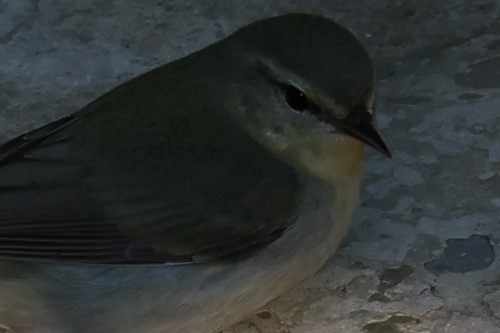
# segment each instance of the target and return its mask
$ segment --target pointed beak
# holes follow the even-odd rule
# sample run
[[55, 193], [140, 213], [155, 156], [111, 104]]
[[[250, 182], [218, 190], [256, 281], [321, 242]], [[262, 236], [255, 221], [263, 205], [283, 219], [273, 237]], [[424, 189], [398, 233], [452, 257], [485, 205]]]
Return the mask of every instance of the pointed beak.
[[353, 112], [346, 118], [340, 121], [336, 121], [335, 124], [343, 130], [347, 134], [370, 146], [387, 157], [391, 158], [391, 154], [384, 141], [372, 123], [372, 115], [365, 110], [358, 110]]

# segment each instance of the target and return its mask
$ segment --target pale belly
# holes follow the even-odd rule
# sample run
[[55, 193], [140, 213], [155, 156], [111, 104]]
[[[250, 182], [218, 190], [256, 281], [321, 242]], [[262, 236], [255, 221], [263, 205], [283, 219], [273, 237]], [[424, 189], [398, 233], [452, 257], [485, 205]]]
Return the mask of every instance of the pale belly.
[[0, 333], [3, 325], [10, 328], [9, 333], [183, 333], [191, 332], [212, 333], [232, 324], [296, 285], [319, 270], [337, 249], [349, 226], [358, 186], [349, 186], [339, 191], [333, 207], [331, 195], [319, 195], [309, 198], [309, 208], [283, 236], [254, 257], [237, 263], [215, 265], [209, 264], [138, 267], [70, 266], [40, 265], [0, 262]]

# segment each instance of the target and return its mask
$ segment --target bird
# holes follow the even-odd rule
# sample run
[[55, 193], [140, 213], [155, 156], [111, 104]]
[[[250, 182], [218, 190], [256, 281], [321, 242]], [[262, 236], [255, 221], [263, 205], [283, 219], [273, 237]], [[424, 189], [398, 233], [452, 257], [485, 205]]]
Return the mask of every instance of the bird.
[[154, 333], [217, 332], [235, 323], [316, 273], [338, 249], [347, 232], [359, 197], [364, 145], [368, 145], [388, 157], [391, 153], [374, 124], [375, 76], [371, 58], [359, 40], [346, 28], [327, 17], [311, 14], [289, 13], [255, 21], [205, 48], [156, 68], [123, 83], [72, 114], [11, 139], [0, 146], [0, 330], [12, 333]]

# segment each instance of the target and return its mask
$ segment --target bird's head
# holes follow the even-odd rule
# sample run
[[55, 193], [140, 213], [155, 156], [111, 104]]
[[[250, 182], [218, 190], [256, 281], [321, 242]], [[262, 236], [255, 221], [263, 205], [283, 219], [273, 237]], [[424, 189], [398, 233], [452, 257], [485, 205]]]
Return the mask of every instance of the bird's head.
[[374, 69], [367, 53], [358, 40], [346, 29], [326, 18], [305, 14], [291, 14], [259, 21], [241, 29], [224, 41], [226, 88], [232, 97], [232, 107], [237, 117], [254, 137], [275, 152], [304, 166], [311, 171], [323, 177], [337, 170], [326, 170], [343, 164], [342, 168], [356, 168], [362, 156], [362, 143], [369, 145], [385, 155], [390, 156], [389, 150], [373, 125], [372, 118], [374, 107]]

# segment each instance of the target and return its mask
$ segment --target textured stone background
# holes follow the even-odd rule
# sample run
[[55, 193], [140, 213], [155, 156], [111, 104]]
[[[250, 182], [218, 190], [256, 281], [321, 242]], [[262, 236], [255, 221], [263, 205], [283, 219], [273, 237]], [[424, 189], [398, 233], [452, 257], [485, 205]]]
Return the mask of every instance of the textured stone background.
[[500, 333], [500, 261], [496, 255], [500, 250], [500, 116], [500, 1], [433, 0], [391, 1], [348, 0], [278, 1], [251, 0], [245, 1], [176, 1], [102, 0], [98, 1], [0, 0], [0, 141], [76, 110], [115, 85], [137, 74], [186, 54], [227, 35], [245, 23], [276, 14], [296, 11], [317, 13], [332, 17], [355, 32], [367, 46], [379, 69], [378, 122], [394, 155], [392, 161], [368, 151], [363, 195], [350, 236], [342, 249], [317, 276], [275, 301], [246, 322], [237, 325], [226, 332], [299, 333], [353, 332], [384, 333], [412, 333], [416, 332], [449, 333], [473, 332]]

